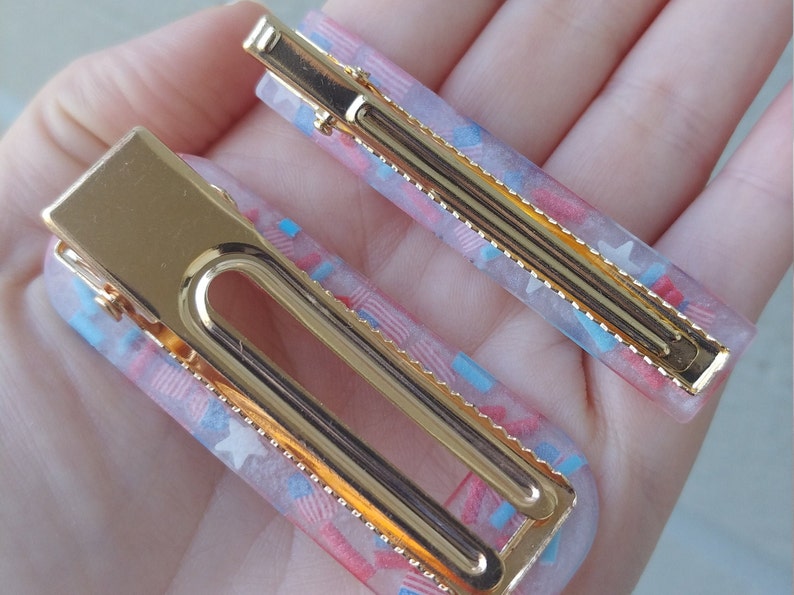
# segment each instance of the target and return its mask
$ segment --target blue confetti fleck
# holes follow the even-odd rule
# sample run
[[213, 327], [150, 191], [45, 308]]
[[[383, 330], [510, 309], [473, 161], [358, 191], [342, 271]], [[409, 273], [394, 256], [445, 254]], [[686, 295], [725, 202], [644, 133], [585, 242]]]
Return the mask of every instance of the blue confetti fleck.
[[123, 335], [119, 342], [118, 350], [121, 352], [127, 351], [133, 349], [135, 344], [140, 341], [144, 338], [141, 331], [137, 328], [132, 328]]
[[86, 283], [77, 277], [72, 277], [72, 283], [73, 289], [78, 297], [82, 308], [87, 316], [99, 312], [99, 307], [95, 300], [96, 294]]
[[469, 147], [478, 145], [481, 141], [481, 128], [475, 124], [465, 126], [461, 126], [454, 129], [453, 134], [453, 144], [457, 147]]
[[492, 526], [497, 529], [502, 529], [511, 518], [512, 518], [516, 511], [514, 507], [507, 502], [502, 502], [490, 516], [489, 521]]
[[502, 252], [491, 244], [487, 244], [482, 247], [480, 252], [482, 257], [485, 261], [490, 261], [502, 254]]
[[487, 392], [495, 383], [495, 379], [483, 368], [463, 352], [459, 352], [455, 357], [452, 363], [452, 368], [468, 382], [478, 390], [482, 392]]
[[615, 348], [617, 344], [617, 339], [610, 333], [602, 328], [599, 324], [587, 317], [584, 313], [579, 310], [575, 310], [575, 314], [581, 325], [589, 334], [595, 343], [600, 352], [608, 352]]
[[518, 192], [522, 188], [523, 184], [523, 174], [519, 171], [507, 171], [503, 177], [503, 181], [506, 186], [514, 191]]
[[540, 560], [541, 564], [554, 564], [557, 558], [558, 553], [559, 549], [560, 537], [560, 533], [557, 533], [552, 539], [547, 546], [541, 555]]
[[313, 491], [313, 486], [307, 477], [302, 473], [298, 472], [290, 476], [287, 481], [288, 491], [289, 495], [293, 500], [311, 495]]
[[560, 453], [558, 449], [548, 442], [542, 442], [536, 446], [533, 450], [537, 457], [547, 462], [552, 463], [558, 458]]
[[641, 275], [638, 280], [646, 287], [650, 287], [654, 284], [661, 278], [665, 271], [665, 267], [658, 263], [654, 263], [645, 271]]
[[214, 399], [209, 401], [208, 407], [200, 421], [200, 425], [204, 428], [213, 431], [220, 431], [227, 427], [228, 423], [229, 415], [226, 409], [217, 399]]
[[379, 321], [371, 314], [365, 310], [361, 309], [356, 312], [358, 316], [368, 324], [371, 328], [376, 329], [380, 326]]
[[301, 231], [301, 227], [291, 219], [287, 218], [281, 220], [278, 224], [279, 230], [289, 237], [293, 238]]
[[558, 465], [556, 467], [557, 471], [565, 475], [570, 475], [588, 463], [585, 458], [578, 455], [574, 455], [567, 458]]
[[309, 35], [309, 39], [322, 50], [328, 52], [332, 48], [332, 43], [329, 39], [316, 32], [314, 32]]
[[69, 319], [69, 323], [93, 348], [98, 348], [102, 341], [104, 334], [101, 330], [96, 327], [91, 318], [81, 311], [80, 311]]
[[316, 130], [314, 124], [316, 117], [315, 112], [307, 104], [301, 104], [296, 114], [295, 114], [293, 122], [298, 129], [308, 136], [312, 136], [315, 130]]
[[389, 165], [377, 158], [376, 169], [376, 173], [378, 177], [382, 180], [386, 180], [396, 174], [395, 170]]
[[330, 262], [324, 261], [311, 273], [310, 278], [318, 282], [321, 282], [325, 279], [332, 273], [334, 269], [333, 265]]

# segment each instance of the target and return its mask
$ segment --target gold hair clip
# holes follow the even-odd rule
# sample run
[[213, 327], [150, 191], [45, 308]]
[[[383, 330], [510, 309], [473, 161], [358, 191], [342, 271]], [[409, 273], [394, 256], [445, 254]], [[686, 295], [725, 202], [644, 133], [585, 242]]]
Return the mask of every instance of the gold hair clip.
[[[372, 328], [283, 255], [238, 212], [228, 194], [209, 183], [147, 131], [139, 128], [123, 140], [44, 214], [45, 221], [59, 239], [56, 255], [91, 287], [104, 307], [117, 318], [128, 317], [298, 465], [374, 528], [391, 545], [446, 587], [461, 591], [503, 593], [514, 587], [555, 535], [574, 507], [575, 495], [567, 479], [538, 458]], [[241, 274], [264, 291], [459, 460], [525, 518], [505, 547], [497, 548], [486, 543], [349, 430], [250, 341], [243, 329], [234, 326], [214, 309], [209, 296], [214, 280], [229, 270]]]
[[[313, 111], [314, 126], [321, 136], [348, 136], [355, 141], [527, 273], [526, 292], [512, 290], [580, 344], [635, 383], [642, 391], [668, 390], [668, 394], [658, 398], [680, 418], [691, 417], [697, 406], [683, 402], [689, 396], [711, 391], [732, 365], [732, 349], [695, 321], [704, 309], [698, 303], [705, 299], [712, 317], [703, 321], [710, 326], [716, 318], [735, 316], [688, 280], [675, 287], [684, 274], [672, 269], [668, 262], [566, 191], [540, 170], [491, 138], [488, 148], [477, 142], [485, 133], [473, 124], [459, 119], [449, 108], [415, 81], [322, 15], [308, 19], [306, 37], [287, 28], [270, 14], [262, 19], [244, 44], [245, 49], [267, 67], [269, 79], [293, 93]], [[556, 305], [523, 295], [535, 292], [532, 280], [565, 301], [575, 312], [561, 315]], [[391, 79], [395, 92], [422, 112], [422, 118], [436, 118], [439, 127], [450, 129], [444, 137], [415, 116], [386, 89]], [[300, 117], [288, 113], [264, 86], [260, 94], [267, 103], [301, 126]], [[335, 47], [372, 64], [347, 66], [331, 54]], [[658, 390], [658, 382], [648, 380], [647, 366], [672, 386]], [[397, 203], [408, 190], [388, 188], [382, 192]], [[332, 151], [345, 153], [342, 144], [317, 140]], [[610, 252], [622, 253], [626, 265], [612, 261]], [[522, 186], [505, 182], [511, 177], [529, 180]], [[724, 336], [729, 337], [740, 324], [731, 321]], [[608, 354], [615, 344], [628, 355]], [[608, 244], [610, 233], [623, 245]], [[582, 215], [563, 221], [573, 210]], [[376, 176], [370, 176], [370, 184], [379, 185]], [[480, 266], [491, 275], [490, 264]], [[638, 357], [638, 363], [622, 361]]]

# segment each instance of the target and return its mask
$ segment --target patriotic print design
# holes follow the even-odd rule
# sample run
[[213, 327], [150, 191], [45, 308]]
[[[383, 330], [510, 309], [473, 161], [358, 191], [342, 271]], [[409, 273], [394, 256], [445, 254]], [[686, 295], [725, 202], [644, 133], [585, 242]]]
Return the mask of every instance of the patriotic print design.
[[755, 333], [752, 324], [720, 302], [668, 260], [569, 191], [511, 148], [507, 147], [474, 122], [457, 114], [449, 105], [387, 59], [321, 13], [315, 12], [306, 17], [299, 30], [310, 40], [343, 63], [361, 67], [384, 94], [509, 187], [667, 301], [731, 350], [732, 356], [719, 378], [693, 398], [609, 333], [513, 262], [428, 198], [388, 166], [344, 135], [324, 136], [313, 128], [314, 111], [269, 75], [265, 75], [256, 91], [261, 99], [421, 224], [430, 230], [596, 358], [610, 367], [681, 422], [691, 419], [727, 375]]
[[[150, 340], [126, 318], [116, 323], [95, 304], [91, 291], [50, 256], [45, 267], [48, 286], [56, 309], [74, 328], [214, 454], [249, 483], [278, 510], [319, 543], [375, 592], [389, 594], [439, 592], [434, 583], [421, 575], [312, 478], [300, 470], [274, 446]], [[565, 435], [500, 384], [496, 378], [465, 353], [455, 351], [339, 259], [313, 242], [297, 223], [280, 215], [210, 161], [186, 156], [188, 163], [210, 182], [228, 191], [245, 214], [263, 235], [373, 327], [411, 355], [526, 446], [542, 453], [545, 461], [566, 472], [577, 493], [577, 506], [561, 530], [554, 556], [544, 556], [528, 574], [519, 592], [552, 593], [560, 591], [583, 560], [593, 539], [597, 520], [597, 498], [593, 478], [585, 459]], [[503, 546], [523, 520], [516, 512], [480, 480], [470, 474], [451, 494], [444, 505], [468, 526], [497, 548]]]

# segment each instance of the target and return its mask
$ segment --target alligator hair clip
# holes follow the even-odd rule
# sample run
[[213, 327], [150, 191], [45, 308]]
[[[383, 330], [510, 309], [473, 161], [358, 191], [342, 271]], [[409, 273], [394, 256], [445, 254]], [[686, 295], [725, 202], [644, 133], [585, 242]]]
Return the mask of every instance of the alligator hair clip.
[[[211, 162], [198, 158], [180, 159], [145, 129], [135, 129], [43, 213], [58, 240], [45, 271], [55, 307], [77, 330], [214, 453], [370, 587], [380, 593], [429, 592], [438, 588], [461, 593], [558, 592], [580, 564], [594, 536], [597, 505], [592, 476], [585, 459], [559, 430], [520, 401], [471, 359], [449, 347], [336, 257], [316, 245], [294, 221], [283, 217]], [[274, 300], [447, 451], [463, 469], [460, 481], [439, 501], [358, 436], [269, 357], [216, 302], [212, 287], [228, 273], [239, 274]]]
[[263, 18], [245, 43], [245, 49], [269, 69], [257, 91], [262, 100], [299, 127], [406, 212], [437, 235], [594, 356], [613, 369], [681, 422], [691, 418], [727, 375], [755, 332], [751, 324], [719, 301], [670, 262], [570, 192], [544, 172], [471, 121], [456, 114], [447, 103], [321, 13], [314, 13], [305, 20], [298, 34], [270, 15]]

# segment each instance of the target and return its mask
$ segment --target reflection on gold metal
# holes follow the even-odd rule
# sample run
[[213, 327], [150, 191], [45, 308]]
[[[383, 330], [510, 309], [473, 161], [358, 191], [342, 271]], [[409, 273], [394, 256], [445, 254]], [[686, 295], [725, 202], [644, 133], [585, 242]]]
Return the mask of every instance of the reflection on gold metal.
[[668, 304], [564, 228], [531, 205], [379, 92], [362, 70], [343, 65], [269, 14], [260, 21], [243, 46], [266, 66], [274, 76], [315, 110], [317, 128], [327, 135], [335, 129], [351, 136], [414, 183], [417, 187], [505, 253], [520, 266], [531, 271], [544, 283], [595, 321], [690, 394], [697, 394], [726, 365], [729, 350], [698, 328]]
[[[204, 180], [147, 131], [139, 129], [129, 135], [43, 215], [59, 239], [58, 256], [93, 288], [114, 315], [127, 315], [291, 457], [302, 468], [328, 486], [339, 499], [369, 523], [397, 550], [411, 559], [443, 585], [460, 592], [507, 593], [526, 572], [572, 510], [576, 498], [567, 480], [531, 453], [366, 324], [268, 243], [235, 208], [229, 196]], [[501, 552], [485, 543], [355, 435], [212, 308], [207, 294], [214, 279], [228, 270], [242, 274], [266, 292], [348, 364], [527, 518]]]

